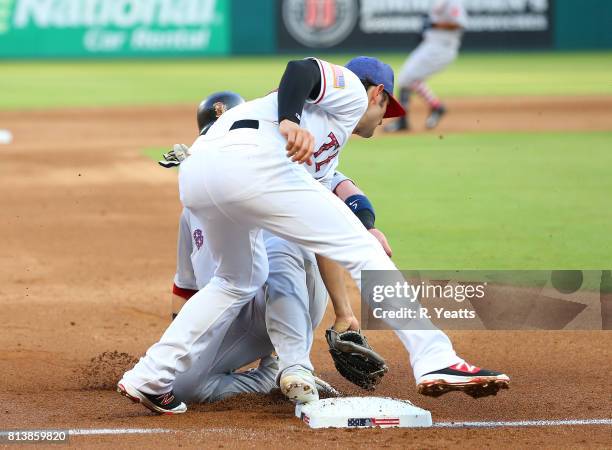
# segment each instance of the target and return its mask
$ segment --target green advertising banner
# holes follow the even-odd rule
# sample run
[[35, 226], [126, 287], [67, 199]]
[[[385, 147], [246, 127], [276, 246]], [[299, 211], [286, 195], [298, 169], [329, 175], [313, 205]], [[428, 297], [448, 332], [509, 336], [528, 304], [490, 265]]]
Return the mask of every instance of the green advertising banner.
[[230, 51], [230, 0], [0, 0], [0, 57], [103, 57], [224, 55]]

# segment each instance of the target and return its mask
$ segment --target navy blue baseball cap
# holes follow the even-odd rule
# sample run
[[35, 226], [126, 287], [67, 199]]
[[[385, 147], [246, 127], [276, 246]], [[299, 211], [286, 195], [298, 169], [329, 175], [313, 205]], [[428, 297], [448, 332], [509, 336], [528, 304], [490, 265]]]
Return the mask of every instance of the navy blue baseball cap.
[[406, 111], [393, 95], [394, 87], [394, 73], [391, 67], [376, 58], [364, 56], [359, 56], [349, 61], [345, 67], [354, 73], [361, 80], [377, 85], [383, 84], [384, 90], [389, 95], [389, 101], [384, 118], [402, 117], [406, 115]]

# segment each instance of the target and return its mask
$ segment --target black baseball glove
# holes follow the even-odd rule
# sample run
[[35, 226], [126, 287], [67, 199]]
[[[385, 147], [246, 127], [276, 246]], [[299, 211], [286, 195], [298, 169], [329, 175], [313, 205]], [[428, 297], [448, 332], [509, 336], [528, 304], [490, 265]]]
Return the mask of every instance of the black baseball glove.
[[384, 359], [373, 350], [368, 343], [366, 337], [359, 331], [347, 331], [339, 333], [330, 327], [326, 332], [326, 338], [329, 346], [329, 350], [337, 370], [342, 376], [356, 385], [366, 390], [374, 390], [377, 384], [379, 384], [388, 369]]

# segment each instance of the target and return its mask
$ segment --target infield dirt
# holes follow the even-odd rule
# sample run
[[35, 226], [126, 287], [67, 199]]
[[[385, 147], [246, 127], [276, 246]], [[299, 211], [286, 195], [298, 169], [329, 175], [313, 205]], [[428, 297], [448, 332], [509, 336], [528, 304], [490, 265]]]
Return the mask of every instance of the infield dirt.
[[[194, 114], [192, 106], [0, 112], [0, 127], [12, 130], [15, 143], [1, 147], [0, 186], [2, 192], [0, 305], [4, 322], [1, 335], [3, 388], [0, 428], [168, 428], [179, 433], [150, 435], [73, 437], [71, 442], [80, 446], [155, 446], [338, 447], [527, 447], [611, 447], [610, 426], [536, 428], [312, 431], [293, 417], [293, 406], [277, 396], [247, 396], [212, 405], [194, 405], [186, 416], [158, 417], [127, 401], [112, 390], [118, 376], [160, 336], [169, 321], [169, 295], [174, 269], [177, 220], [180, 210], [176, 187], [176, 172], [163, 170], [140, 153], [144, 147], [165, 147], [175, 142], [191, 142], [194, 132]], [[456, 392], [434, 400], [417, 395], [406, 355], [395, 336], [387, 332], [368, 332], [369, 341], [388, 359], [391, 370], [376, 395], [405, 398], [431, 411], [435, 421], [466, 421], [611, 418], [612, 396], [608, 375], [612, 372], [612, 332], [479, 332], [449, 332], [458, 352], [472, 363], [507, 372], [512, 378], [511, 389], [493, 397], [475, 400]], [[453, 131], [610, 130], [612, 122], [612, 97], [563, 99], [525, 98], [449, 101], [452, 114], [437, 132]], [[362, 395], [337, 374], [325, 349], [323, 333], [318, 330], [312, 358], [320, 375], [348, 394]], [[416, 113], [415, 122], [422, 123], [423, 109]], [[330, 324], [329, 311], [322, 325]]]

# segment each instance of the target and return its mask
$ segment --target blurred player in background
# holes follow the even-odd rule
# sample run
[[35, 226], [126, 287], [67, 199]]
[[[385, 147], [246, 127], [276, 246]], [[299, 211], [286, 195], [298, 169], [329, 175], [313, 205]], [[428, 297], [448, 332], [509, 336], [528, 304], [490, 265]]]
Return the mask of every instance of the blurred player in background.
[[[467, 15], [461, 0], [434, 0], [432, 8], [424, 23], [422, 42], [411, 54], [404, 64], [398, 76], [397, 83], [400, 87], [400, 101], [408, 113], [411, 94], [414, 92], [423, 98], [431, 109], [426, 121], [426, 129], [432, 129], [436, 127], [446, 112], [446, 108], [440, 100], [427, 85], [426, 81], [430, 76], [443, 70], [457, 58], [464, 29], [467, 23]], [[392, 132], [410, 129], [409, 114], [405, 115], [387, 126], [386, 130]]]

